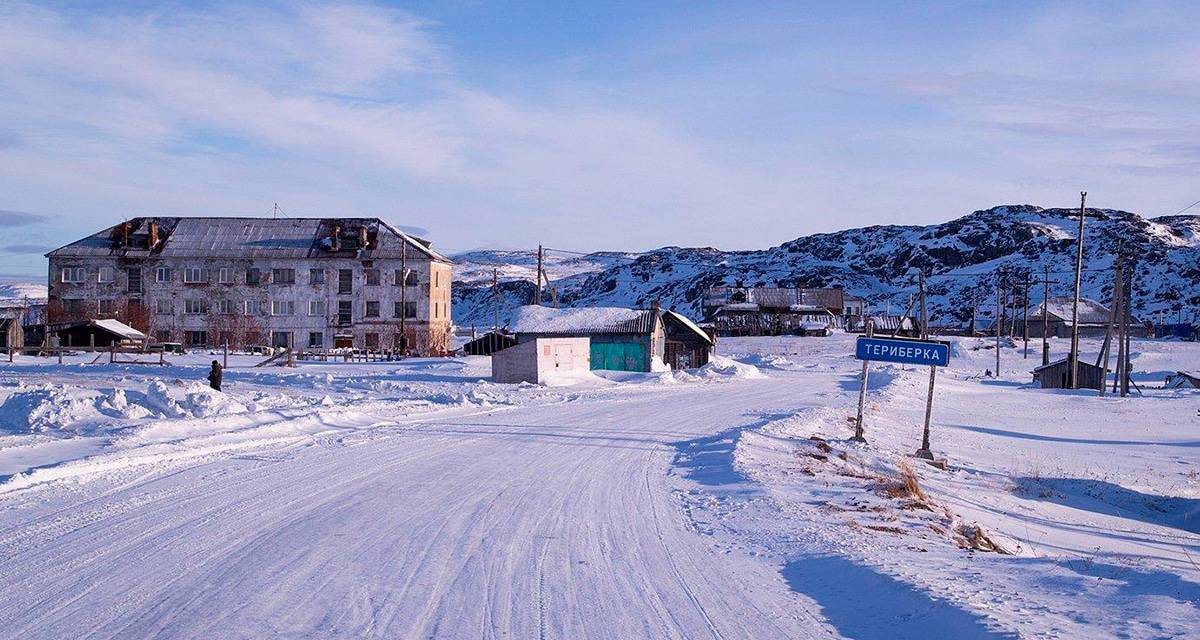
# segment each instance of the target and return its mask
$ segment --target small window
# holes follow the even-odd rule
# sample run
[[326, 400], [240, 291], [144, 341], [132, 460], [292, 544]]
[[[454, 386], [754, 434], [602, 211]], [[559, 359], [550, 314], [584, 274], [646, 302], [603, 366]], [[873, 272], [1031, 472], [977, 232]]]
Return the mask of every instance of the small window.
[[235, 313], [235, 306], [233, 300], [229, 299], [222, 299], [217, 302], [217, 309], [220, 314], [226, 314], [226, 315]]
[[380, 269], [366, 269], [364, 272], [366, 286], [378, 286], [380, 283]]
[[324, 339], [323, 332], [310, 332], [308, 339], [308, 348], [322, 348], [324, 345]]
[[434, 271], [434, 282], [433, 284], [434, 288], [438, 288], [440, 285], [440, 272], [438, 271]]
[[322, 300], [314, 300], [309, 302], [309, 315], [314, 316], [324, 316], [326, 313], [326, 301]]
[[419, 284], [419, 277], [418, 273], [414, 270], [410, 269], [407, 275], [406, 281], [408, 286], [415, 286]]
[[97, 272], [97, 283], [112, 283], [114, 280], [114, 270], [110, 267], [100, 267]]
[[189, 346], [208, 346], [208, 336], [207, 331], [199, 330], [192, 330], [185, 333], [187, 337], [187, 342]]
[[338, 319], [337, 321], [339, 326], [346, 326], [351, 324], [352, 320], [352, 301], [348, 300], [338, 300]]
[[365, 304], [365, 317], [374, 318], [380, 316], [380, 301], [367, 301]]
[[63, 268], [61, 274], [61, 283], [83, 283], [86, 278], [86, 273], [84, 268], [74, 267], [69, 268]]
[[218, 272], [218, 284], [233, 284], [233, 269], [229, 268], [220, 268]]
[[351, 294], [353, 291], [353, 270], [349, 269], [340, 269], [338, 273], [338, 294]]
[[159, 299], [155, 301], [155, 314], [170, 315], [174, 313], [173, 302], [168, 299]]
[[244, 306], [246, 315], [251, 315], [253, 316], [262, 315], [262, 306], [260, 301], [256, 300], [246, 300]]
[[365, 337], [365, 343], [367, 348], [379, 348], [379, 333], [366, 333], [364, 337]]
[[405, 313], [404, 317], [410, 319], [415, 319], [417, 316], [417, 302], [407, 302], [403, 304]]
[[393, 286], [402, 286], [404, 282], [404, 269], [395, 269], [393, 276]]
[[189, 299], [185, 301], [185, 314], [202, 314], [207, 312], [207, 302], [202, 299]]
[[155, 337], [156, 341], [160, 343], [164, 343], [171, 342], [171, 332], [168, 330], [155, 330]]
[[116, 313], [116, 308], [115, 301], [111, 299], [100, 299], [98, 302], [98, 311], [99, 315], [112, 315]]
[[261, 274], [260, 269], [252, 267], [247, 269], [246, 274], [246, 284], [251, 285], [257, 285], [261, 283]]
[[199, 267], [189, 267], [184, 269], [183, 276], [183, 282], [186, 284], [193, 284], [206, 283], [208, 279], [207, 270]]
[[281, 316], [294, 315], [294, 301], [288, 300], [276, 300], [271, 303], [272, 315]]
[[155, 273], [156, 282], [162, 283], [171, 281], [171, 269], [167, 267], [157, 267]]
[[295, 283], [295, 270], [291, 268], [273, 268], [271, 278], [272, 284], [290, 285]]
[[229, 331], [220, 331], [218, 334], [218, 344], [221, 345], [228, 346], [233, 343], [233, 332]]
[[309, 283], [313, 285], [320, 285], [325, 284], [325, 272], [321, 269], [310, 269], [309, 274]]

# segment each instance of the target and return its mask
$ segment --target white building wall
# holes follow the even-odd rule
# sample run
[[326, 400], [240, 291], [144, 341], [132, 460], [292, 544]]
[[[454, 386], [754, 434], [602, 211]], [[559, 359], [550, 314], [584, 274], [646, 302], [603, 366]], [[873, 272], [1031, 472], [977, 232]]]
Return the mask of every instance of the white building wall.
[[590, 371], [590, 339], [585, 338], [537, 338], [497, 352], [492, 355], [492, 381], [499, 383], [518, 383], [522, 382], [543, 383], [555, 375], [571, 375]]

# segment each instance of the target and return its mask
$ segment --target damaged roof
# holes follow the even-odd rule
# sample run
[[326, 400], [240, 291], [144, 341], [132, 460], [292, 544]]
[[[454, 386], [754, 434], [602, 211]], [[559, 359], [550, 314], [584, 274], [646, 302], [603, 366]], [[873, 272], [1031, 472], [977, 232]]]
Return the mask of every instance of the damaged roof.
[[[46, 257], [75, 256], [262, 258], [360, 257], [365, 258], [400, 257], [381, 254], [377, 240], [380, 233], [390, 234], [400, 239], [419, 256], [446, 263], [452, 262], [432, 249], [429, 242], [407, 234], [378, 218], [278, 218], [196, 217], [142, 217], [129, 220], [47, 253]], [[359, 239], [364, 230], [368, 239], [366, 248], [361, 247]], [[157, 235], [158, 243], [151, 243], [152, 235]]]

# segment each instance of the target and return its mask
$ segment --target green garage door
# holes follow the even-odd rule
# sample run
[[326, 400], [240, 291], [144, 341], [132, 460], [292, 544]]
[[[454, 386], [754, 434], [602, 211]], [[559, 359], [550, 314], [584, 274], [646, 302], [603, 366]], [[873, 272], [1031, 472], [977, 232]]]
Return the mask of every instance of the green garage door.
[[591, 347], [591, 369], [597, 369], [623, 371], [645, 371], [646, 353], [645, 346], [640, 343], [602, 343], [592, 342]]

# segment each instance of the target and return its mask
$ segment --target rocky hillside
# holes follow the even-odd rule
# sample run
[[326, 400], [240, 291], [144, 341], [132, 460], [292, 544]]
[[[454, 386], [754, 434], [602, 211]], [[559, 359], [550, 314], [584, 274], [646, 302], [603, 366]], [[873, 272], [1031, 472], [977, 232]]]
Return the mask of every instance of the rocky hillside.
[[[741, 283], [747, 286], [838, 286], [867, 299], [872, 310], [902, 312], [916, 288], [916, 270], [927, 271], [931, 321], [945, 325], [969, 323], [973, 301], [977, 297], [981, 322], [994, 315], [996, 275], [1004, 268], [1012, 282], [1021, 282], [1028, 272], [1036, 279], [1048, 265], [1052, 273], [1051, 295], [1070, 294], [1075, 256], [1076, 210], [1017, 205], [981, 210], [945, 223], [927, 226], [874, 226], [802, 237], [766, 250], [729, 252], [708, 248], [667, 247], [640, 254], [605, 253], [557, 259], [549, 270], [563, 306], [645, 306], [655, 299], [699, 318], [701, 297], [708, 287]], [[1186, 319], [1200, 311], [1200, 216], [1172, 216], [1149, 219], [1125, 211], [1089, 209], [1086, 225], [1084, 295], [1107, 303], [1111, 294], [1114, 258], [1119, 240], [1136, 258], [1134, 307], [1145, 319], [1157, 319], [1160, 309], [1172, 320], [1180, 307]], [[480, 274], [483, 260], [524, 266], [525, 271], [511, 270], [501, 277], [500, 321], [505, 322], [516, 307], [528, 303], [533, 293], [534, 253], [478, 252], [457, 256], [459, 273]], [[476, 275], [456, 282], [454, 316], [460, 325], [490, 325], [494, 308], [490, 277], [492, 266], [486, 266], [486, 282]], [[1041, 290], [1035, 287], [1031, 297], [1040, 300]]]

